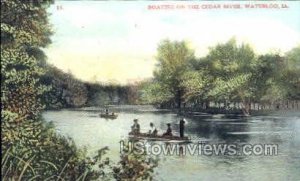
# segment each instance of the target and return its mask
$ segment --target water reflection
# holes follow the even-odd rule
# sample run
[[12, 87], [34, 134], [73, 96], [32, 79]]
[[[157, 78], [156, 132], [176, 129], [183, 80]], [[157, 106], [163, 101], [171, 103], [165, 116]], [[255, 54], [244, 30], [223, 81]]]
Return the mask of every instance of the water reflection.
[[227, 133], [236, 132], [248, 132], [250, 128], [249, 124], [246, 120], [242, 119], [236, 120], [238, 119], [221, 119], [209, 118], [201, 119], [197, 118], [199, 119], [191, 119], [192, 124], [187, 125], [187, 133], [190, 134], [195, 135], [198, 137], [202, 137], [207, 139], [214, 140], [220, 142], [247, 142], [247, 141], [249, 137], [247, 134], [239, 135], [229, 134]]
[[[155, 171], [157, 180], [262, 180], [300, 180], [300, 113], [296, 112], [285, 113], [275, 113], [270, 115], [258, 116], [254, 116], [247, 118], [214, 116], [206, 114], [191, 118], [186, 118], [188, 123], [185, 128], [186, 134], [196, 140], [204, 140], [208, 143], [223, 143], [246, 144], [279, 144], [278, 156], [230, 156], [226, 155], [212, 156], [197, 155], [173, 156], [161, 156], [160, 166]], [[167, 110], [162, 111], [149, 107], [132, 107], [114, 107], [113, 111], [118, 112], [119, 116], [116, 120], [107, 120], [103, 119], [98, 116], [101, 108], [86, 108], [78, 110], [49, 111], [42, 114], [47, 121], [53, 121], [57, 127], [58, 131], [62, 134], [72, 137], [77, 145], [82, 146], [87, 146], [89, 153], [94, 154], [97, 149], [105, 146], [109, 146], [110, 150], [109, 156], [118, 161], [119, 155], [119, 143], [120, 139], [127, 139], [131, 124], [134, 118], [138, 118], [143, 132], [148, 131], [149, 123], [153, 122], [158, 129], [160, 135], [167, 128], [166, 123], [171, 123], [175, 134], [178, 134], [178, 121], [182, 118]]]

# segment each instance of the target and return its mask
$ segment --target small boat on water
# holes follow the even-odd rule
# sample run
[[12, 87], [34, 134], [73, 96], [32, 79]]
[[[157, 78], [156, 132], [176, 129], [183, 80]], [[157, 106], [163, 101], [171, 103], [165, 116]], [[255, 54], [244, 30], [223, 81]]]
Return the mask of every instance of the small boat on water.
[[105, 113], [98, 115], [102, 118], [111, 119], [115, 119], [119, 116], [116, 114], [108, 114]]
[[150, 135], [146, 133], [135, 134], [129, 133], [129, 139], [134, 140], [141, 140], [158, 141], [168, 142], [177, 143], [190, 143], [191, 141], [191, 139], [189, 137], [169, 136], [155, 135], [157, 136], [151, 135]]

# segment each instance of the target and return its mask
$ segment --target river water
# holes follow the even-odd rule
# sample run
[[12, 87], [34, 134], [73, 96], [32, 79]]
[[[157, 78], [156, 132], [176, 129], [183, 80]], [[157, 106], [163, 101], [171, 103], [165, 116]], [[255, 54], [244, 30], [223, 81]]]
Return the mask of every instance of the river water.
[[[256, 145], [272, 144], [278, 146], [277, 155], [268, 156], [264, 155], [258, 155], [260, 150], [251, 155], [234, 155], [222, 154], [218, 155], [214, 154], [210, 155], [199, 154], [171, 155], [159, 155], [160, 160], [159, 165], [155, 170], [155, 180], [234, 180], [238, 181], [243, 180], [300, 180], [300, 112], [284, 112], [282, 111], [262, 116], [252, 116], [248, 118], [239, 118], [235, 117], [229, 118], [222, 115], [210, 115], [200, 113], [192, 118], [186, 118], [187, 123], [185, 129], [186, 134], [191, 138], [194, 144], [199, 142], [212, 145], [216, 145], [221, 144], [225, 145], [233, 144], [239, 146], [247, 144]], [[120, 145], [120, 140], [126, 140], [134, 118], [138, 118], [143, 133], [149, 129], [149, 123], [153, 122], [161, 133], [167, 128], [166, 123], [171, 123], [175, 134], [178, 129], [178, 122], [181, 117], [167, 110], [158, 110], [150, 106], [123, 106], [111, 108], [120, 114], [116, 120], [108, 120], [99, 117], [100, 108], [93, 107], [77, 109], [68, 109], [57, 111], [47, 111], [42, 114], [46, 121], [53, 121], [59, 133], [72, 138], [79, 147], [86, 147], [89, 154], [93, 155], [99, 149], [107, 145], [110, 149], [108, 155], [115, 162], [119, 159]]]

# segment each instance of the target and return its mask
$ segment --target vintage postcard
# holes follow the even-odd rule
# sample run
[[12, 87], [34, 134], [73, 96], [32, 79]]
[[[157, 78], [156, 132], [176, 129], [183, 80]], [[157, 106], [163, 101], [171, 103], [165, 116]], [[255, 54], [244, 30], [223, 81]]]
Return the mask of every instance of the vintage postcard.
[[119, 1], [1, 0], [1, 180], [8, 181], [75, 181], [108, 180], [128, 181], [143, 180], [172, 181], [188, 180], [221, 181], [271, 181], [300, 180], [300, 1]]

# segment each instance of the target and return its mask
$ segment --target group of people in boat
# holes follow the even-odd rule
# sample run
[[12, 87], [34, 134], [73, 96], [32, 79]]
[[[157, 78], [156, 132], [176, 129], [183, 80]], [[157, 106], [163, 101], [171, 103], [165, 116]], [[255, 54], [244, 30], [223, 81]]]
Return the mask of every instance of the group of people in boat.
[[[109, 110], [107, 109], [105, 109], [105, 114], [108, 115], [109, 115]], [[111, 115], [114, 116], [116, 114], [113, 112], [111, 112]]]
[[[130, 133], [134, 135], [138, 135], [141, 134], [140, 129], [140, 124], [138, 123], [138, 119], [134, 119], [133, 121], [134, 123], [131, 127], [131, 131]], [[149, 130], [147, 134], [150, 136], [157, 136], [158, 131], [154, 124], [151, 121], [150, 124]], [[185, 120], [183, 119], [181, 119], [179, 123], [179, 129], [180, 137], [183, 138], [184, 136], [184, 130]], [[169, 124], [168, 122], [166, 131], [161, 135], [163, 136], [173, 136], [171, 125], [170, 122]]]

